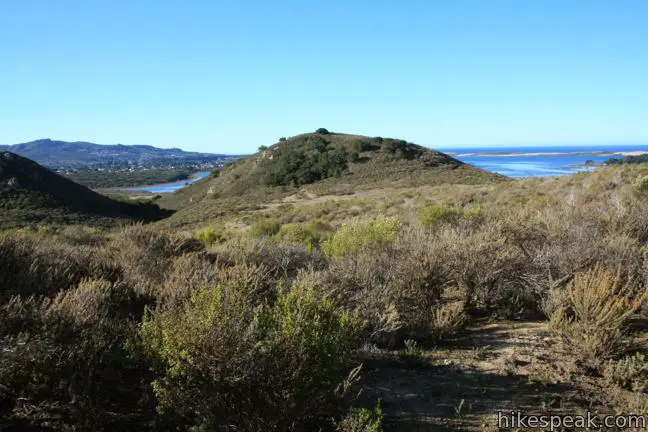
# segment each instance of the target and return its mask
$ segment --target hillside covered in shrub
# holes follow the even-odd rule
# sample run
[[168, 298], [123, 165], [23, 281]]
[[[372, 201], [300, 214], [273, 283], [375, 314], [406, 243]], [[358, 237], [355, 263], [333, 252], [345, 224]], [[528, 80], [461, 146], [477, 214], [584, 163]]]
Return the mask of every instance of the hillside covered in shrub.
[[169, 220], [169, 224], [180, 225], [208, 220], [210, 214], [218, 213], [228, 208], [243, 209], [286, 196], [301, 190], [316, 194], [339, 194], [385, 187], [395, 188], [442, 184], [477, 184], [504, 181], [504, 177], [465, 164], [445, 154], [398, 139], [343, 134], [323, 131], [282, 139], [270, 147], [261, 146], [256, 154], [243, 158], [225, 167], [219, 175], [185, 188], [160, 200], [160, 206], [180, 210], [177, 215]]
[[[493, 405], [561, 415], [580, 412], [648, 414], [647, 376], [645, 367], [648, 284], [648, 201], [645, 165], [627, 165], [559, 178], [529, 179], [478, 185], [444, 185], [405, 190], [391, 207], [379, 204], [393, 195], [366, 195], [368, 207], [348, 217], [359, 202], [350, 199], [311, 203], [289, 210], [261, 209], [245, 229], [214, 221], [190, 232], [139, 225], [103, 231], [76, 226], [39, 231], [19, 230], [0, 233], [0, 429], [117, 430], [311, 431], [364, 432], [452, 429], [474, 431], [493, 430]], [[329, 213], [312, 213], [310, 206], [329, 206]]]

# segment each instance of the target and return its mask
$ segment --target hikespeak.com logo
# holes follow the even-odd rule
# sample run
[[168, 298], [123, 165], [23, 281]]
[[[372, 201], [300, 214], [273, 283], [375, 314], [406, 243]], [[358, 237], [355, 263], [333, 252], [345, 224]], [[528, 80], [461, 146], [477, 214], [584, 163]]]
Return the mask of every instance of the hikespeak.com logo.
[[568, 415], [546, 414], [537, 415], [531, 414], [526, 414], [520, 411], [499, 411], [497, 414], [497, 427], [503, 429], [536, 428], [551, 431], [558, 431], [566, 428], [587, 429], [591, 430], [595, 429], [610, 428], [624, 428], [629, 430], [638, 429], [645, 429], [648, 424], [648, 422], [645, 416], [633, 414], [619, 415], [599, 415], [588, 411], [581, 415]]

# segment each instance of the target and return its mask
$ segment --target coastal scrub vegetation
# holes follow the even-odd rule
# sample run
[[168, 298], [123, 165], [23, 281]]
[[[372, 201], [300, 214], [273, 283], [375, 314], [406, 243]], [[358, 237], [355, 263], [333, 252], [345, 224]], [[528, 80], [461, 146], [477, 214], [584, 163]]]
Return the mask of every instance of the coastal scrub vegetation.
[[[577, 386], [584, 405], [608, 413], [630, 405], [636, 413], [647, 413], [645, 354], [646, 290], [648, 283], [648, 200], [633, 184], [648, 174], [645, 166], [627, 165], [555, 179], [531, 179], [484, 186], [444, 186], [416, 196], [408, 189], [397, 207], [381, 207], [375, 195], [366, 194], [368, 210], [355, 211], [359, 201], [337, 197], [340, 219], [294, 209], [301, 221], [264, 216], [278, 214], [276, 208], [249, 210], [249, 223], [213, 221], [196, 230], [173, 230], [154, 225], [131, 225], [107, 230], [69, 227], [65, 229], [14, 229], [0, 235], [0, 428], [49, 428], [57, 430], [118, 430], [363, 431], [398, 430], [401, 401], [386, 390], [404, 383], [435, 382], [426, 397], [453, 392], [456, 387], [440, 380], [460, 367], [441, 355], [466, 332], [485, 331], [493, 326], [535, 323], [548, 331], [542, 340], [543, 358], [550, 364], [542, 375], [523, 375], [524, 389], [541, 380], [545, 392], [563, 385]], [[463, 401], [477, 387], [480, 398], [500, 382], [504, 388], [521, 389], [516, 370], [527, 364], [521, 359], [509, 358], [485, 372], [460, 373], [464, 380], [483, 379], [455, 403], [447, 417], [466, 422], [482, 407]], [[472, 355], [472, 372], [499, 348], [461, 349], [462, 356]], [[385, 369], [397, 378], [379, 378]]]

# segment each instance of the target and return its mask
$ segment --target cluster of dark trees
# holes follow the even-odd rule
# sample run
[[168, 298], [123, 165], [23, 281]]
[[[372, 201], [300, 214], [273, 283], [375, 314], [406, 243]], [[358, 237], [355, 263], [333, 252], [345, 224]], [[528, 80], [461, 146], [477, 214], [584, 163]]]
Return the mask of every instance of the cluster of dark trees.
[[605, 164], [609, 165], [622, 164], [629, 164], [648, 163], [648, 154], [644, 154], [640, 155], [632, 156], [627, 156], [620, 158], [610, 158], [605, 161]]
[[275, 186], [280, 185], [293, 185], [297, 186], [310, 183], [341, 174], [346, 169], [351, 158], [349, 153], [343, 148], [336, 148], [320, 137], [311, 137], [302, 144], [293, 149], [281, 157], [278, 168], [275, 169], [266, 176], [266, 184]]

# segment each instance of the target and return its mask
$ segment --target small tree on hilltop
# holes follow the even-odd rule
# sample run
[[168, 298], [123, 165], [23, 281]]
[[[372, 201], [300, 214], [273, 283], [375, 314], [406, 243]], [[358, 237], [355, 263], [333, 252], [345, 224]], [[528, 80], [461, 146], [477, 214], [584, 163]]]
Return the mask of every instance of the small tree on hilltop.
[[320, 134], [327, 135], [331, 133], [326, 129], [324, 128], [318, 128], [315, 133]]

